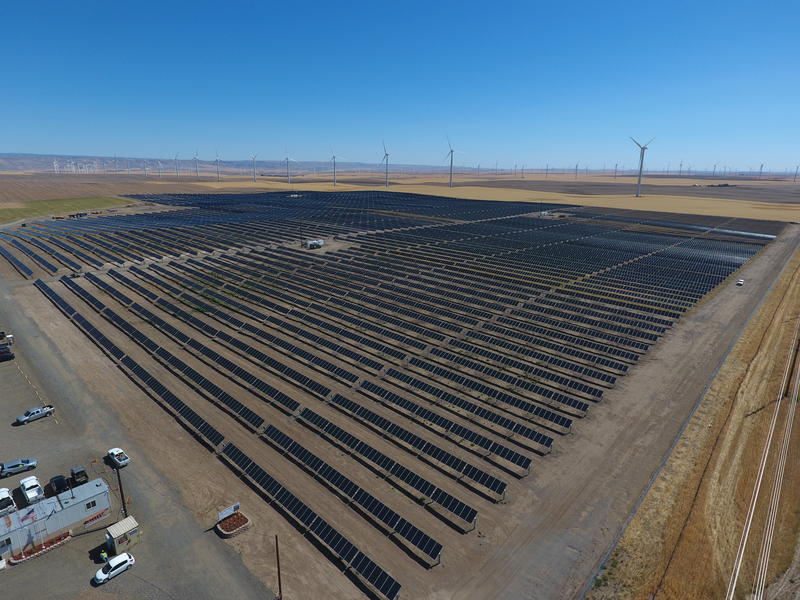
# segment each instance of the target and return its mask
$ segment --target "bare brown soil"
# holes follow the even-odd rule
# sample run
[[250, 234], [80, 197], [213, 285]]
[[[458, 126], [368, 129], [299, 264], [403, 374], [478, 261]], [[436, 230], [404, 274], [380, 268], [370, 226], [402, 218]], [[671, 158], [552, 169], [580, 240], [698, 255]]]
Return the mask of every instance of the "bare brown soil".
[[[589, 598], [595, 600], [618, 598], [722, 598], [725, 594], [774, 403], [789, 349], [790, 323], [800, 315], [800, 254], [799, 250], [727, 359], [622, 538]], [[795, 459], [787, 467], [768, 577], [768, 582], [787, 569], [794, 553], [800, 519], [796, 506], [800, 492], [800, 467]], [[752, 583], [765, 512], [764, 508], [755, 517], [737, 591], [742, 596]], [[784, 598], [796, 587], [787, 579], [780, 588]], [[771, 485], [772, 463], [768, 463], [763, 489]], [[795, 437], [790, 448], [792, 457], [800, 450], [800, 441]]]

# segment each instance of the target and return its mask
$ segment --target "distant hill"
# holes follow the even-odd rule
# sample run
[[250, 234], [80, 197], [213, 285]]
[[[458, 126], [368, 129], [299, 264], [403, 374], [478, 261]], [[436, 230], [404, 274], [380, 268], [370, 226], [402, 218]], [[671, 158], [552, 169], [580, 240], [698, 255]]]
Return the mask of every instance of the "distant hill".
[[[176, 162], [175, 158], [121, 157], [68, 155], [28, 154], [0, 153], [0, 172], [23, 171], [43, 172], [124, 173], [128, 171], [142, 172], [146, 169], [154, 173], [160, 169], [165, 173], [175, 173]], [[290, 161], [291, 172], [313, 173], [332, 171], [333, 163], [326, 161]], [[286, 170], [286, 160], [256, 160], [256, 169], [259, 175], [283, 175]], [[221, 173], [250, 173], [252, 169], [252, 160], [220, 160], [219, 165]], [[374, 163], [344, 162], [337, 161], [337, 170], [368, 173], [381, 172], [383, 168]], [[391, 169], [395, 172], [399, 169], [412, 173], [447, 171], [448, 167], [436, 166], [392, 164]], [[193, 158], [178, 158], [177, 163], [179, 172], [195, 172], [195, 162]], [[213, 161], [197, 159], [197, 171], [208, 173], [215, 172], [217, 164]]]

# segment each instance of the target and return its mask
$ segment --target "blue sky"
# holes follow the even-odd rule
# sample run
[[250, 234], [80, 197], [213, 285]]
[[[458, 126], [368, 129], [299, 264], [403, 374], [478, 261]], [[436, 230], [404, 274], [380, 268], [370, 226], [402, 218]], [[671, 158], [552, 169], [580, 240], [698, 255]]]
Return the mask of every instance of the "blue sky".
[[800, 95], [800, 4], [793, 2], [433, 2], [181, 2], [86, 2], [14, 2], [4, 5], [0, 28], [3, 73], [0, 82], [0, 152], [61, 153], [142, 156], [214, 157], [216, 148], [224, 159], [281, 158], [287, 150], [297, 160], [326, 160], [333, 149], [350, 160], [379, 162], [384, 138], [394, 163], [444, 164], [448, 135], [460, 153], [457, 164], [508, 165], [634, 165], [638, 151], [626, 137], [656, 138], [647, 157], [650, 168], [723, 165], [781, 170], [800, 162], [798, 111]]

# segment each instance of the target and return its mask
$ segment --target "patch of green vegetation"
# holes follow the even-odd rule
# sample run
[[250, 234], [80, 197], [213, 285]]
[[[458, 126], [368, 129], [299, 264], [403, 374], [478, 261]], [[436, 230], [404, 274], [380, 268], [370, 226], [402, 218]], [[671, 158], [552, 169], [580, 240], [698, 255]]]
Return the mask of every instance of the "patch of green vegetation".
[[131, 200], [111, 197], [93, 197], [84, 198], [49, 200], [38, 200], [26, 202], [22, 207], [5, 207], [0, 203], [0, 223], [6, 223], [28, 218], [47, 217], [55, 215], [65, 215], [77, 212], [85, 212], [113, 207], [127, 206], [135, 202]]

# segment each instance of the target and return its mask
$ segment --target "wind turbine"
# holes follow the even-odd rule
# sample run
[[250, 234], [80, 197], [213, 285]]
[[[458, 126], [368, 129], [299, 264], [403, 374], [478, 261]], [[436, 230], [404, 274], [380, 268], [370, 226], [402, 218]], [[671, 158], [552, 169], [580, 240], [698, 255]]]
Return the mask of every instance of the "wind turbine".
[[615, 163], [614, 172], [614, 179], [618, 178], [617, 177], [618, 163]]
[[146, 179], [148, 176], [148, 163], [146, 159], [144, 161], [144, 175]]
[[288, 156], [288, 148], [286, 151], [285, 164], [286, 162], [286, 170], [287, 182], [290, 186], [291, 184], [290, 161], [292, 161], [296, 162]]
[[53, 161], [53, 168], [54, 174], [58, 174], [59, 172], [59, 167], [58, 162], [55, 158]]
[[162, 174], [163, 166], [160, 160], [158, 161], [157, 162], [158, 166], [159, 180], [162, 176]]
[[198, 159], [198, 153], [196, 150], [194, 157], [194, 162], [195, 168], [196, 178], [199, 178]]
[[179, 178], [179, 169], [178, 158], [179, 154], [177, 153], [176, 152], [174, 160], [175, 162], [175, 166], [176, 178]]
[[793, 181], [794, 182], [798, 181], [797, 180], [798, 170], [800, 169], [800, 165], [797, 165], [795, 171]]
[[760, 180], [762, 176], [764, 164], [762, 163], [761, 163], [759, 171], [758, 179]]
[[[337, 158], [333, 149], [332, 147], [331, 149], [332, 155], [331, 159], [333, 163], [333, 187], [336, 187], [337, 180], [336, 159]], [[345, 160], [348, 160], [344, 157], [339, 157], [341, 158], [345, 158]]]
[[256, 181], [256, 162], [257, 154], [253, 154], [251, 158], [252, 162], [253, 180], [255, 183]]
[[217, 151], [216, 153], [216, 161], [215, 159], [216, 164], [217, 180], [219, 183], [220, 179], [220, 173], [219, 156]]
[[640, 149], [639, 170], [635, 197], [640, 197], [640, 191], [643, 168], [644, 155], [649, 145], [655, 138], [651, 138], [646, 144], [642, 145], [637, 141], [631, 137], [630, 138]]
[[[445, 161], [449, 157], [450, 162], [449, 175], [449, 187], [453, 188], [453, 163], [455, 150], [453, 149], [448, 136], [447, 139], [449, 150], [445, 157]], [[387, 159], [389, 154], [386, 154]]]
[[383, 144], [384, 154], [381, 162], [377, 165], [381, 167], [381, 164], [385, 163], [385, 187], [388, 188], [389, 184], [388, 174], [389, 170], [389, 154], [387, 150], [384, 141]]

